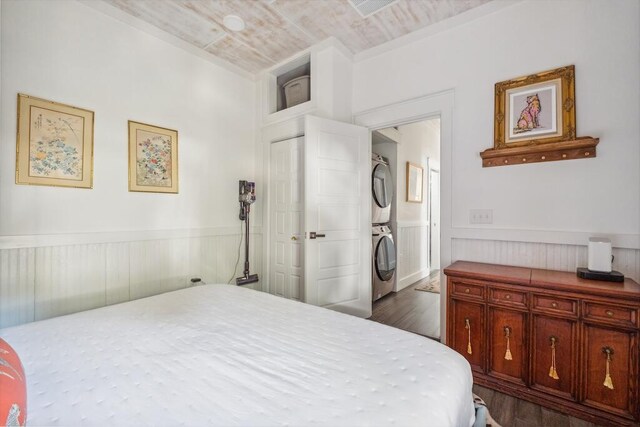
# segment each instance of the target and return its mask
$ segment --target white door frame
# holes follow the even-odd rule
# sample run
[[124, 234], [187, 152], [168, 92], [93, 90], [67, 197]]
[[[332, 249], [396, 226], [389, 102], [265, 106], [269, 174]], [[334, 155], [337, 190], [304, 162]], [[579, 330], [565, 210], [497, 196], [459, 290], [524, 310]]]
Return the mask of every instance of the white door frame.
[[442, 342], [446, 342], [446, 281], [442, 272], [444, 267], [448, 266], [451, 262], [452, 256], [452, 177], [453, 171], [452, 156], [454, 140], [453, 136], [454, 89], [444, 91], [364, 111], [354, 114], [353, 120], [355, 124], [367, 127], [372, 131], [414, 122], [434, 117], [439, 115], [441, 122], [441, 132], [440, 145], [441, 149], [440, 170], [441, 247], [440, 257], [441, 271], [440, 275], [441, 285], [441, 296], [440, 300], [441, 310], [440, 326]]
[[[433, 175], [437, 173], [438, 179], [438, 196], [440, 196], [440, 170], [434, 168], [429, 165], [427, 169], [428, 169], [428, 178], [429, 197], [428, 201], [429, 205], [428, 209], [429, 215], [429, 269], [430, 273], [433, 269], [431, 262], [431, 258], [433, 249], [432, 241], [433, 243], [433, 217], [432, 213], [433, 207]], [[440, 252], [440, 237], [438, 240], [438, 255]], [[438, 210], [440, 210], [440, 200], [438, 200]], [[442, 266], [438, 265], [438, 269], [441, 269]], [[438, 223], [440, 223], [440, 219], [438, 219]]]

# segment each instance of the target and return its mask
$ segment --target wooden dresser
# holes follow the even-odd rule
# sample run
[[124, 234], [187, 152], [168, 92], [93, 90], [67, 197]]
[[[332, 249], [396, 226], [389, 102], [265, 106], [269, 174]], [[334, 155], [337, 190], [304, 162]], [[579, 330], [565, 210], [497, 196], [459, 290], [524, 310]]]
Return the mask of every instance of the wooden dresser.
[[447, 276], [447, 344], [466, 358], [471, 365], [476, 383], [601, 425], [638, 425], [640, 417], [639, 392], [639, 345], [640, 285], [628, 279], [623, 283], [608, 283], [581, 279], [572, 273], [457, 261], [443, 271]]

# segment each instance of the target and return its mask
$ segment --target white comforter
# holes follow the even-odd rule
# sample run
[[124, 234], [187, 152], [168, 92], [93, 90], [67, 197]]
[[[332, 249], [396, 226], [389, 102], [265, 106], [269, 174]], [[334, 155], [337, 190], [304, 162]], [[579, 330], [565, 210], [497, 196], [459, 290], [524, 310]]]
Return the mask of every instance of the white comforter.
[[164, 294], [140, 300], [1, 330], [0, 335], [16, 349], [24, 365], [28, 383], [28, 425], [159, 426], [195, 425], [246, 426], [376, 426], [380, 425], [468, 426], [473, 423], [472, 378], [469, 366], [461, 356], [437, 342], [369, 321], [250, 290], [224, 285], [207, 285]]

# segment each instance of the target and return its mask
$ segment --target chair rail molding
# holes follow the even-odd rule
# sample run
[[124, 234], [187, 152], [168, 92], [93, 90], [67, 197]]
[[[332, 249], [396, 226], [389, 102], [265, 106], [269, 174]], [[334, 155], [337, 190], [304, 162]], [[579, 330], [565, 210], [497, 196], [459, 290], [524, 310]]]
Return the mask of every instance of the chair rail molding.
[[452, 237], [462, 239], [493, 240], [527, 242], [556, 244], [579, 245], [587, 245], [588, 241], [590, 237], [606, 237], [612, 240], [612, 247], [628, 249], [640, 249], [640, 234], [627, 234], [575, 231], [553, 230], [533, 230], [510, 228], [474, 228], [458, 226], [452, 226]]
[[[141, 230], [75, 233], [63, 234], [31, 235], [0, 236], [0, 250], [23, 248], [32, 248], [52, 246], [111, 243], [156, 240], [177, 239], [182, 238], [216, 236], [226, 236], [240, 234], [240, 226], [228, 226], [226, 227], [218, 227], [183, 229], [165, 230]], [[251, 226], [250, 234], [262, 234], [262, 226]]]

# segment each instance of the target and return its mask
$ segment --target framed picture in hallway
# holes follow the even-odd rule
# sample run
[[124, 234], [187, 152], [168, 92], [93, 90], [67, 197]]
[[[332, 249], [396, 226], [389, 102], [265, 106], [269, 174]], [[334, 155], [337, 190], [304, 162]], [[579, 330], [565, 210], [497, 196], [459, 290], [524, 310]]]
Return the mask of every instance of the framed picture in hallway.
[[129, 121], [129, 191], [135, 192], [178, 193], [178, 131], [133, 121]]
[[423, 175], [424, 169], [420, 166], [407, 161], [406, 168], [406, 184], [407, 194], [406, 201], [416, 203], [422, 203], [423, 199]]
[[93, 169], [93, 142], [94, 112], [79, 108], [18, 93], [16, 164], [16, 183], [21, 184], [92, 189]]

